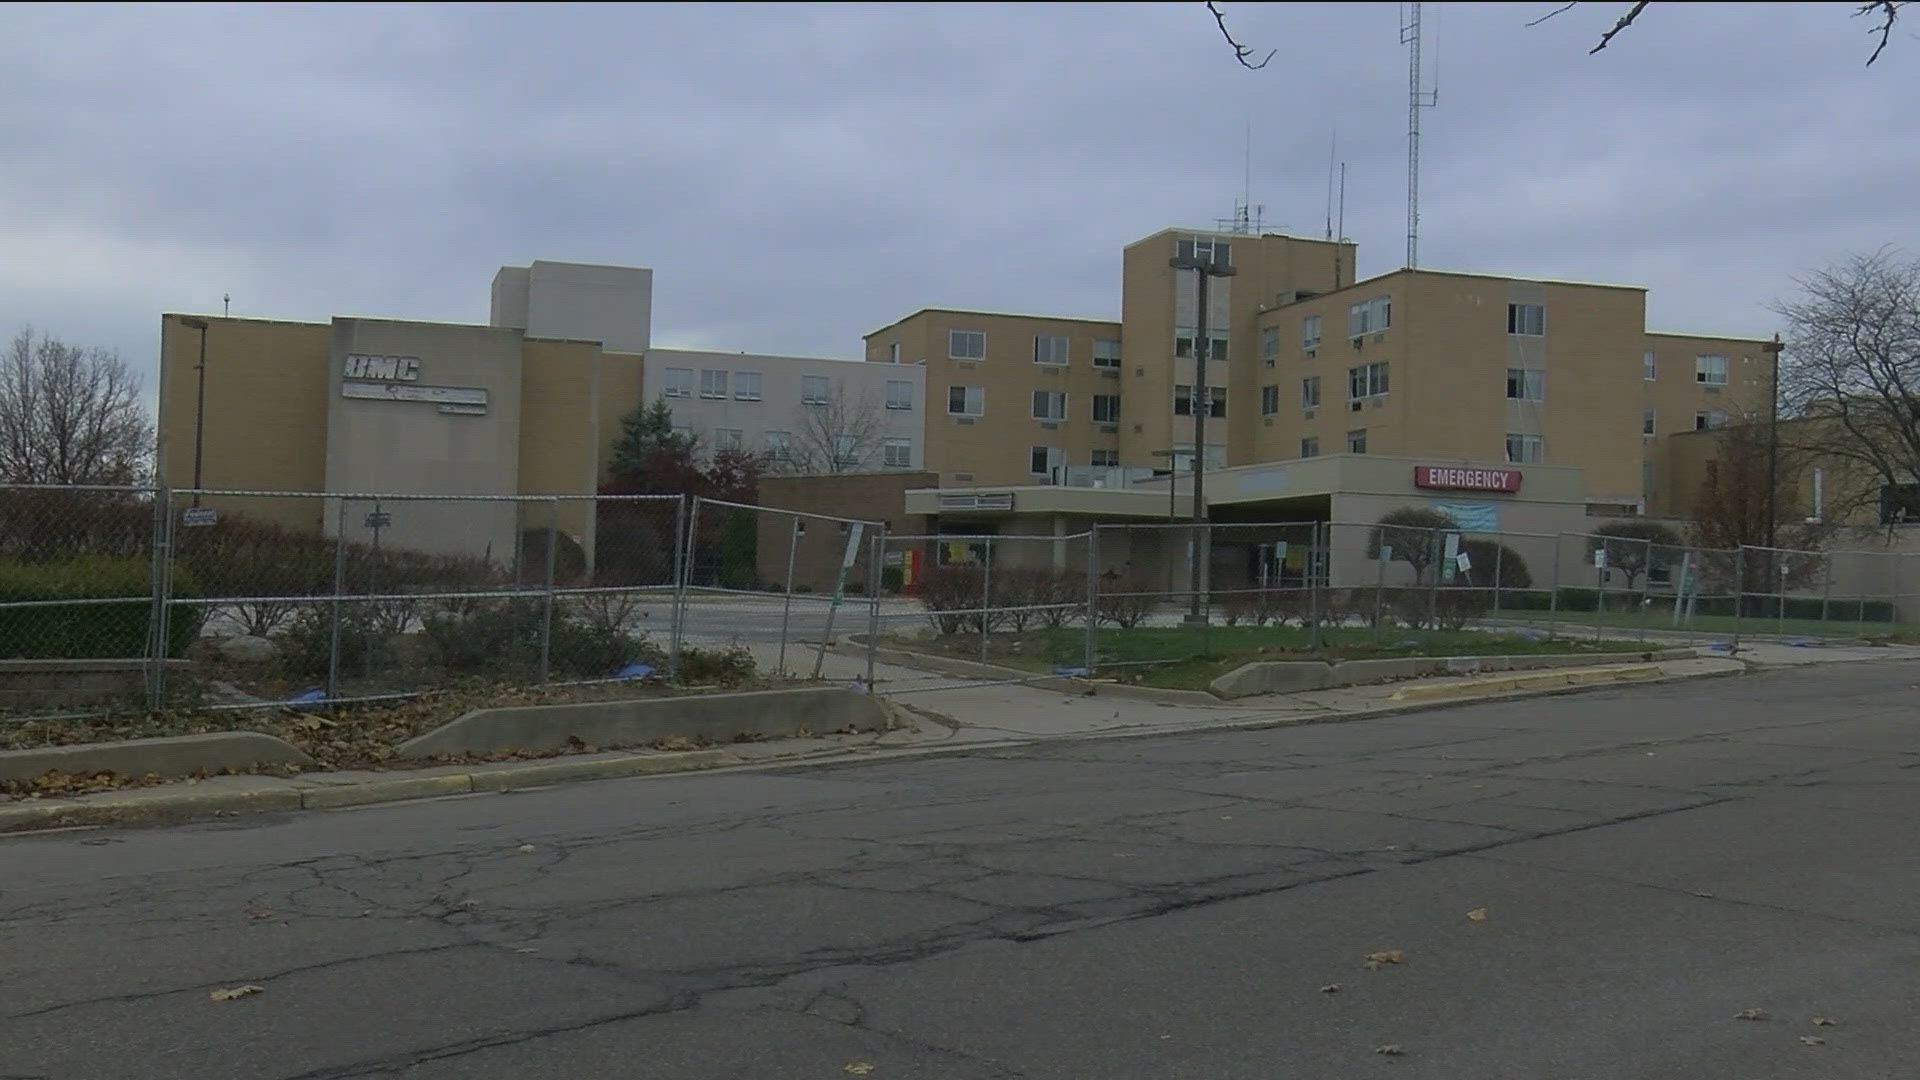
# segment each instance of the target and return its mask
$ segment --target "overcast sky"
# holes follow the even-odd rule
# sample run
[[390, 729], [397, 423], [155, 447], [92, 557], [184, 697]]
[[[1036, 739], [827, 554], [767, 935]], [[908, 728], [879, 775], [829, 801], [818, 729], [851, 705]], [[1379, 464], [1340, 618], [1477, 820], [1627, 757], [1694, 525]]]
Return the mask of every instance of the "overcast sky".
[[[237, 315], [323, 321], [337, 313], [485, 323], [493, 270], [537, 258], [653, 266], [656, 344], [856, 357], [862, 334], [924, 305], [1116, 317], [1122, 245], [1167, 225], [1207, 225], [1233, 211], [1251, 124], [1251, 192], [1272, 230], [1323, 232], [1329, 138], [1349, 165], [1346, 225], [1366, 277], [1403, 264], [1407, 65], [1396, 5], [1224, 4], [1235, 34], [1274, 61], [1260, 72], [1238, 68], [1201, 3], [1115, 6], [464, 6], [6, 7], [0, 14], [0, 331], [28, 322], [75, 343], [108, 346], [150, 372], [162, 310], [219, 312], [226, 291]], [[1440, 104], [1424, 115], [1423, 266], [1648, 285], [1653, 329], [1764, 334], [1795, 273], [1852, 250], [1920, 245], [1919, 13], [1871, 69], [1869, 27], [1843, 4], [1655, 4], [1603, 54], [1585, 52], [1627, 4], [1586, 3], [1533, 29], [1523, 25], [1556, 4], [1426, 4]]]

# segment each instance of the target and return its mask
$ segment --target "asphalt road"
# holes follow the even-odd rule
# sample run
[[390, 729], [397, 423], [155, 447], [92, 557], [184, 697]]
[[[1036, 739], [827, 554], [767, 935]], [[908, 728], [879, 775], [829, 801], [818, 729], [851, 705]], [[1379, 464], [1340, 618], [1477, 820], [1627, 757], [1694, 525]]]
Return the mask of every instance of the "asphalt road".
[[[1272, 1078], [1909, 1078], [1920, 1058], [1919, 667], [1867, 663], [1446, 710], [1347, 724], [1094, 742], [791, 771], [607, 782], [504, 795], [113, 834], [78, 832], [0, 841], [0, 1077], [111, 1078], [553, 1077]], [[244, 985], [260, 993], [216, 1003], [209, 991]], [[1367, 967], [1368, 954], [1390, 950], [1402, 961]]]

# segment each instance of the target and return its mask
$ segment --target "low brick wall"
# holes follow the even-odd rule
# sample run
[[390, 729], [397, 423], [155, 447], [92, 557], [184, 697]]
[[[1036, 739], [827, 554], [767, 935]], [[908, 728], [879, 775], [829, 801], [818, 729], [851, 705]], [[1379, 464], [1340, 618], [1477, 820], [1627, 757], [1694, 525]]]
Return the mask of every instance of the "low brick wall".
[[[0, 659], [0, 712], [86, 711], [144, 705], [146, 679], [153, 662], [145, 659]], [[191, 663], [185, 660], [166, 660], [160, 662], [168, 673], [190, 671]]]

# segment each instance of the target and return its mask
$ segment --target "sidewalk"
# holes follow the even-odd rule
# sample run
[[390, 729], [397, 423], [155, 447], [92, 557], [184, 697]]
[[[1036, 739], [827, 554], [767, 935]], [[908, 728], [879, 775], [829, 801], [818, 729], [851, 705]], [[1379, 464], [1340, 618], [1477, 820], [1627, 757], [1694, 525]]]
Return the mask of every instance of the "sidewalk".
[[[1246, 729], [1355, 720], [1480, 701], [1538, 697], [1620, 685], [1743, 674], [1755, 668], [1868, 660], [1920, 659], [1920, 647], [1799, 647], [1775, 643], [1745, 643], [1735, 658], [1704, 647], [1695, 658], [1577, 668], [1424, 679], [1208, 703], [1197, 693], [1176, 702], [1145, 700], [1131, 688], [1093, 682], [1088, 689], [1065, 693], [1020, 682], [961, 678], [892, 663], [875, 664], [873, 688], [899, 712], [902, 726], [884, 733], [749, 743], [686, 751], [617, 751], [485, 764], [441, 766], [416, 770], [312, 772], [288, 778], [240, 775], [63, 798], [43, 798], [0, 804], [0, 834], [50, 828], [152, 824], [251, 811], [336, 809], [391, 801], [508, 792], [572, 781], [720, 769], [784, 767], [933, 753], [963, 753], [1046, 740], [1122, 738], [1206, 730]], [[865, 657], [828, 651], [821, 673], [834, 681], [866, 680], [868, 667]], [[788, 661], [810, 671], [815, 653], [805, 649]]]

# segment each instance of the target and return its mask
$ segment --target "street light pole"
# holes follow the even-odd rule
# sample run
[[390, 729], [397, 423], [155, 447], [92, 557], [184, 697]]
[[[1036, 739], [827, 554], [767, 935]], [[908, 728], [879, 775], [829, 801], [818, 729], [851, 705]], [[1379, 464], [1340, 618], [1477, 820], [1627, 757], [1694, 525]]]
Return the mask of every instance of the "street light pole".
[[1211, 405], [1207, 379], [1207, 361], [1211, 349], [1207, 330], [1210, 278], [1231, 276], [1236, 272], [1232, 266], [1218, 264], [1210, 255], [1206, 258], [1176, 256], [1169, 263], [1175, 270], [1190, 269], [1196, 271], [1198, 307], [1194, 343], [1195, 370], [1191, 408], [1194, 424], [1192, 504], [1191, 508], [1193, 537], [1190, 562], [1189, 610], [1185, 622], [1198, 624], [1204, 621], [1201, 608], [1203, 569], [1209, 554], [1203, 541], [1206, 518], [1204, 494], [1205, 421]]
[[1772, 341], [1765, 343], [1762, 348], [1770, 355], [1770, 400], [1768, 442], [1767, 542], [1769, 549], [1777, 547], [1777, 533], [1778, 455], [1779, 443], [1777, 429], [1779, 418], [1779, 364], [1783, 345], [1776, 331]]
[[207, 334], [209, 326], [207, 320], [191, 317], [181, 317], [182, 325], [199, 331], [199, 357], [197, 367], [197, 389], [193, 475], [192, 484], [194, 491], [192, 506], [200, 506], [202, 480]]

